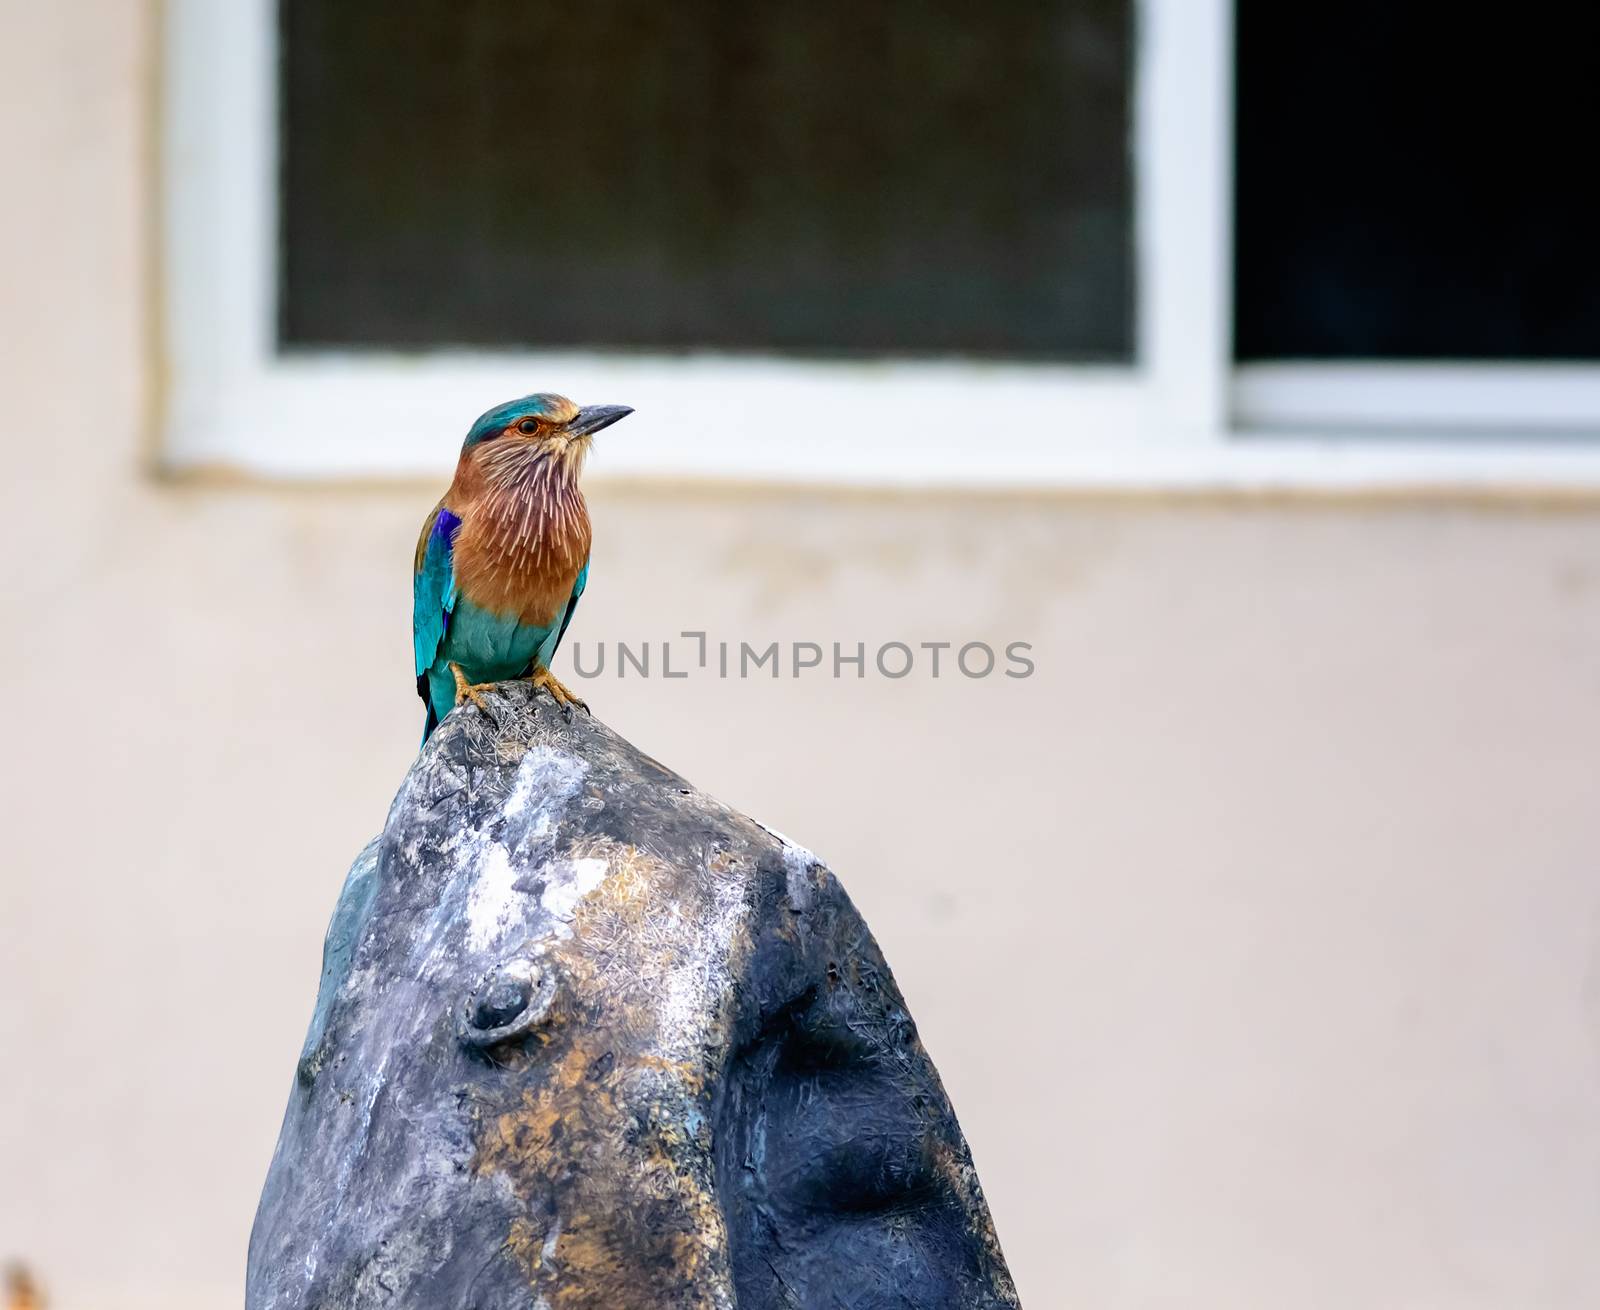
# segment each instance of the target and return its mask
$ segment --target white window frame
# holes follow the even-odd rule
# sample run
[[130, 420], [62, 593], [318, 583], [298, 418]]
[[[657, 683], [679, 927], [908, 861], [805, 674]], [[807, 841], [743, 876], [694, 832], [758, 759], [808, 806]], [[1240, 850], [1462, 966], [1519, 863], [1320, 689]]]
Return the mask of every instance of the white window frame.
[[890, 485], [1182, 488], [1600, 487], [1600, 444], [1570, 439], [1573, 432], [1600, 432], [1600, 367], [1231, 365], [1232, 0], [1139, 0], [1134, 129], [1137, 264], [1136, 363], [1127, 367], [949, 361], [825, 362], [706, 353], [442, 350], [424, 353], [276, 350], [277, 0], [166, 0], [163, 135], [163, 463], [179, 471], [221, 467], [281, 479], [436, 476], [450, 468], [464, 428], [487, 405], [530, 390], [559, 389], [585, 402], [626, 401], [639, 413], [606, 434], [593, 470], [601, 475]]

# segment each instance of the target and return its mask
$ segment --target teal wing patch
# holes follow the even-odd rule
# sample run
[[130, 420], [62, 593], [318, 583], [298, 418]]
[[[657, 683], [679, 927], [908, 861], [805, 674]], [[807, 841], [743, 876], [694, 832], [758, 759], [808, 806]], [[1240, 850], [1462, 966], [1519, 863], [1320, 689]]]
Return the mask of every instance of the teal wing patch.
[[425, 675], [437, 657], [448, 630], [457, 599], [457, 584], [453, 566], [453, 541], [462, 521], [442, 504], [425, 525], [418, 547], [415, 568], [413, 622], [415, 668], [421, 695], [428, 700]]
[[552, 629], [550, 634], [541, 645], [535, 656], [537, 663], [548, 669], [551, 661], [571, 621], [579, 600], [585, 589], [589, 568], [589, 559], [586, 559], [575, 580], [572, 592], [560, 622]]

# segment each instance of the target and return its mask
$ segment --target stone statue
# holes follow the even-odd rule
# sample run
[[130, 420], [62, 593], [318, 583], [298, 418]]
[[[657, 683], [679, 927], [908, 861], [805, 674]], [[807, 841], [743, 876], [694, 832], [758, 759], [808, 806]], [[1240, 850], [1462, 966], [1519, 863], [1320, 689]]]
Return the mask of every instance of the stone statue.
[[910, 1015], [871, 934], [831, 873], [805, 850], [709, 798], [587, 716], [565, 712], [526, 684], [508, 683], [448, 717], [411, 768], [381, 834], [354, 862], [327, 934], [321, 987], [250, 1243], [247, 1310], [955, 1310], [996, 1310], [1018, 1304], [964, 1139]]

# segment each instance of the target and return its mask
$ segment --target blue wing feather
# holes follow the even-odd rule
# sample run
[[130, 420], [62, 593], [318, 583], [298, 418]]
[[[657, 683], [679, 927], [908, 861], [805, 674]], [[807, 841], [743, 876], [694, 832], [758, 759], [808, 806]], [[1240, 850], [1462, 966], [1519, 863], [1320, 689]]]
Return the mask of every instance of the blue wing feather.
[[[415, 672], [420, 681], [436, 659], [447, 632], [458, 595], [453, 563], [453, 542], [462, 521], [442, 504], [425, 526], [423, 539], [419, 544], [414, 581], [413, 627]], [[419, 682], [419, 690], [427, 700], [425, 683]]]
[[536, 661], [547, 669], [571, 621], [579, 600], [586, 586], [590, 560], [586, 558], [574, 582], [573, 589], [564, 613], [558, 625], [552, 628], [550, 635], [541, 644], [536, 654]]

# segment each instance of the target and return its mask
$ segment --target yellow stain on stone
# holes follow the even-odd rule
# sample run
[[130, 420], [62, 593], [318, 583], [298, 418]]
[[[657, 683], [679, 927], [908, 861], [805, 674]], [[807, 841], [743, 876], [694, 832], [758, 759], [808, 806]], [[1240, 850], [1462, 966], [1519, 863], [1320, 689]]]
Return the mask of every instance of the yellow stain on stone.
[[605, 859], [608, 873], [575, 907], [570, 936], [548, 943], [540, 962], [562, 979], [536, 1065], [538, 1082], [519, 1091], [514, 1102], [480, 1119], [473, 1172], [504, 1177], [527, 1210], [510, 1226], [505, 1245], [553, 1310], [651, 1310], [732, 1305], [727, 1234], [715, 1193], [709, 1129], [709, 1087], [727, 1049], [734, 976], [749, 946], [743, 906], [727, 897], [748, 887], [745, 862], [724, 851], [710, 852], [704, 871], [683, 870], [640, 848], [593, 838], [571, 849], [571, 859]]

